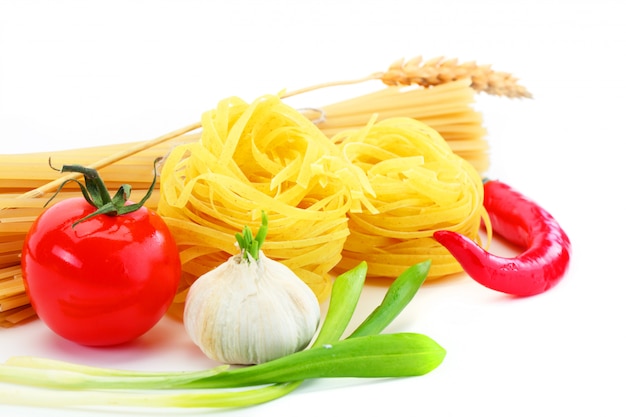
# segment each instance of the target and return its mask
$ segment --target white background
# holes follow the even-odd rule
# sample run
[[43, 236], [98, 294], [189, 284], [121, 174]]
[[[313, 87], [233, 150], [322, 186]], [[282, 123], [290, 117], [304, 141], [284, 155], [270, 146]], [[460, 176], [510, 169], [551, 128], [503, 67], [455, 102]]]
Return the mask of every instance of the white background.
[[[556, 217], [572, 239], [574, 255], [568, 275], [555, 289], [529, 299], [512, 299], [479, 286], [465, 276], [425, 286], [388, 331], [414, 331], [430, 335], [448, 350], [444, 364], [424, 377], [393, 380], [314, 380], [283, 399], [257, 407], [226, 412], [230, 416], [269, 415], [324, 415], [527, 416], [576, 415], [615, 416], [626, 414], [623, 398], [625, 365], [624, 318], [624, 188], [623, 152], [625, 83], [623, 57], [626, 43], [625, 14], [617, 1], [328, 1], [152, 1], [0, 0], [0, 152], [29, 152], [150, 139], [196, 121], [219, 100], [235, 94], [249, 101], [263, 94], [304, 87], [321, 82], [355, 78], [385, 69], [396, 58], [443, 56], [492, 65], [496, 69], [514, 73], [534, 95], [533, 100], [515, 100], [479, 95], [475, 107], [483, 113], [493, 160], [488, 176], [504, 180], [540, 203]], [[22, 353], [106, 366], [136, 369], [202, 369], [210, 363], [191, 346], [179, 324], [166, 319], [133, 345], [110, 349], [88, 349], [60, 340], [38, 322], [0, 332], [0, 360]], [[2, 416], [85, 415], [85, 409], [47, 410], [0, 406]], [[306, 106], [323, 105], [354, 94], [354, 90], [330, 90], [307, 96]], [[89, 416], [166, 415], [169, 410], [122, 410], [88, 409]], [[367, 313], [377, 304], [382, 288], [368, 287], [357, 315]], [[225, 411], [176, 411], [180, 415], [218, 414]]]

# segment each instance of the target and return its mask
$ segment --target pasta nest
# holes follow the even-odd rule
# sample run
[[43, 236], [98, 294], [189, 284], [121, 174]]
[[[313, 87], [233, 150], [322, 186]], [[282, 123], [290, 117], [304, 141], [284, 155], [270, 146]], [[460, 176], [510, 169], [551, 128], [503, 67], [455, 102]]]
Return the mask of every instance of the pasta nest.
[[362, 205], [367, 204], [367, 182], [360, 171], [346, 161], [338, 148], [310, 120], [275, 96], [268, 94], [249, 104], [238, 98], [229, 98], [220, 102], [216, 108], [203, 114], [201, 138], [196, 142], [176, 146], [162, 165], [160, 184], [161, 194], [157, 210], [167, 223], [178, 242], [183, 269], [180, 292], [174, 302], [181, 311], [188, 288], [195, 279], [239, 252], [234, 235], [247, 225], [254, 231], [261, 224], [261, 213], [265, 211], [269, 220], [269, 230], [262, 249], [267, 256], [287, 265], [315, 292], [319, 300], [327, 299], [331, 286], [330, 272], [339, 261], [344, 243], [349, 233], [347, 212], [361, 210]]
[[350, 234], [345, 242], [342, 258], [337, 267], [338, 271], [350, 269], [363, 260], [368, 262], [368, 276], [396, 277], [411, 265], [428, 259], [432, 260], [429, 278], [435, 278], [462, 271], [461, 267], [448, 251], [432, 238], [434, 232], [441, 229], [454, 230], [478, 241], [481, 220], [487, 216], [483, 206], [483, 187], [481, 177], [469, 162], [453, 152], [448, 144], [436, 130], [417, 120], [404, 117], [394, 117], [375, 123], [373, 119], [365, 127], [338, 134], [333, 141], [339, 144], [346, 159], [365, 172], [368, 182], [376, 195], [369, 201], [376, 209], [372, 212], [348, 212]]
[[482, 179], [474, 167], [454, 152], [438, 132], [425, 124], [409, 117], [396, 117], [376, 121], [374, 116], [364, 128], [347, 130], [329, 138], [309, 119], [274, 95], [266, 95], [250, 103], [234, 97], [223, 100], [215, 108], [202, 114], [202, 131], [199, 140], [179, 145], [170, 152], [161, 169], [159, 211], [178, 242], [184, 275], [171, 312], [182, 315], [187, 289], [197, 278], [239, 252], [234, 235], [247, 226], [253, 230], [260, 225], [261, 213], [265, 212], [269, 219], [269, 230], [262, 249], [267, 256], [288, 265], [314, 292], [321, 302], [329, 296], [333, 274], [350, 269], [363, 261], [368, 262], [368, 276], [396, 277], [409, 266], [427, 259], [432, 261], [429, 279], [461, 271], [461, 267], [449, 253], [432, 238], [434, 231], [442, 229], [454, 230], [477, 239], [481, 220], [484, 216]]

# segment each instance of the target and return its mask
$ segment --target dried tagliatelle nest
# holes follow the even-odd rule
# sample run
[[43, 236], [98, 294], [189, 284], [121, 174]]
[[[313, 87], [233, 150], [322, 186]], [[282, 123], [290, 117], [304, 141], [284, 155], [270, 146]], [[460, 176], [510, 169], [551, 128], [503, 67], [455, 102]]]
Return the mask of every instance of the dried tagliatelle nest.
[[349, 161], [364, 171], [375, 195], [370, 200], [376, 211], [348, 212], [350, 234], [347, 238], [337, 270], [342, 271], [349, 270], [363, 260], [368, 261], [368, 275], [392, 278], [397, 276], [416, 262], [432, 260], [429, 278], [436, 278], [462, 271], [461, 267], [445, 248], [433, 239], [433, 232], [443, 229], [456, 231], [477, 240], [481, 220], [484, 218], [489, 229], [488, 219], [483, 206], [483, 189], [481, 176], [470, 163], [454, 153], [438, 132], [423, 123], [410, 118], [400, 117], [386, 119], [339, 135], [334, 140], [339, 143], [343, 153]]
[[259, 224], [262, 212], [267, 214], [270, 226], [263, 249], [267, 256], [288, 266], [312, 289], [320, 300], [327, 299], [331, 286], [330, 272], [339, 261], [344, 242], [349, 233], [346, 213], [351, 210], [360, 211], [360, 206], [369, 204], [365, 195], [368, 190], [362, 174], [344, 159], [336, 146], [308, 119], [274, 95], [266, 95], [249, 103], [237, 98], [226, 99], [202, 116], [202, 134], [199, 141], [174, 148], [163, 165], [160, 182], [161, 196], [157, 211], [166, 221], [179, 245], [183, 271], [182, 284], [173, 309], [181, 310], [189, 286], [201, 275], [221, 264], [238, 252], [234, 237], [244, 226]]

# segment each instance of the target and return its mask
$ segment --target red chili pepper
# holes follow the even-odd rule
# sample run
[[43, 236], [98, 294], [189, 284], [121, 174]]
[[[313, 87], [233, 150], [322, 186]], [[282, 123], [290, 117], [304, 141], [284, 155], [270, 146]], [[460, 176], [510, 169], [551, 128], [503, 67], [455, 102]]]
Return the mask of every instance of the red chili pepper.
[[520, 296], [528, 296], [542, 293], [557, 284], [564, 275], [568, 267], [571, 254], [571, 244], [567, 235], [552, 216], [537, 204], [509, 186], [499, 181], [487, 181], [484, 186], [484, 206], [489, 215], [494, 233], [515, 244], [524, 248], [522, 253], [512, 258], [501, 257], [487, 252], [471, 239], [453, 231], [436, 231], [433, 237], [454, 256], [471, 278], [483, 285], [497, 291]]

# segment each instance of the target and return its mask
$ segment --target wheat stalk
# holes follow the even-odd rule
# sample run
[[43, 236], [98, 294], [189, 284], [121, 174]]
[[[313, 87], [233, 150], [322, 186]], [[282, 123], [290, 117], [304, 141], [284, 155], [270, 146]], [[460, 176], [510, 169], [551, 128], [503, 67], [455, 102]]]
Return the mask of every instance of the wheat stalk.
[[510, 98], [532, 98], [531, 93], [524, 87], [518, 84], [518, 80], [509, 73], [493, 70], [490, 65], [478, 65], [474, 62], [459, 63], [457, 59], [446, 59], [440, 57], [424, 61], [421, 56], [408, 60], [400, 59], [391, 64], [386, 71], [377, 72], [361, 78], [349, 80], [330, 82], [316, 85], [286, 93], [282, 97], [288, 97], [322, 88], [359, 83], [371, 80], [380, 80], [385, 84], [391, 86], [402, 86], [419, 85], [425, 87], [434, 86], [462, 79], [471, 79], [471, 87], [476, 91], [498, 96], [504, 96]]
[[380, 72], [372, 75], [388, 85], [410, 85], [415, 84], [428, 87], [467, 78], [471, 79], [471, 87], [478, 92], [484, 92], [488, 94], [513, 98], [531, 98], [532, 96], [526, 88], [518, 84], [518, 80], [509, 73], [493, 70], [490, 65], [478, 65], [474, 62], [459, 63], [457, 59], [446, 59], [440, 57], [425, 61], [419, 56], [406, 61], [402, 59], [395, 61], [386, 72]]

